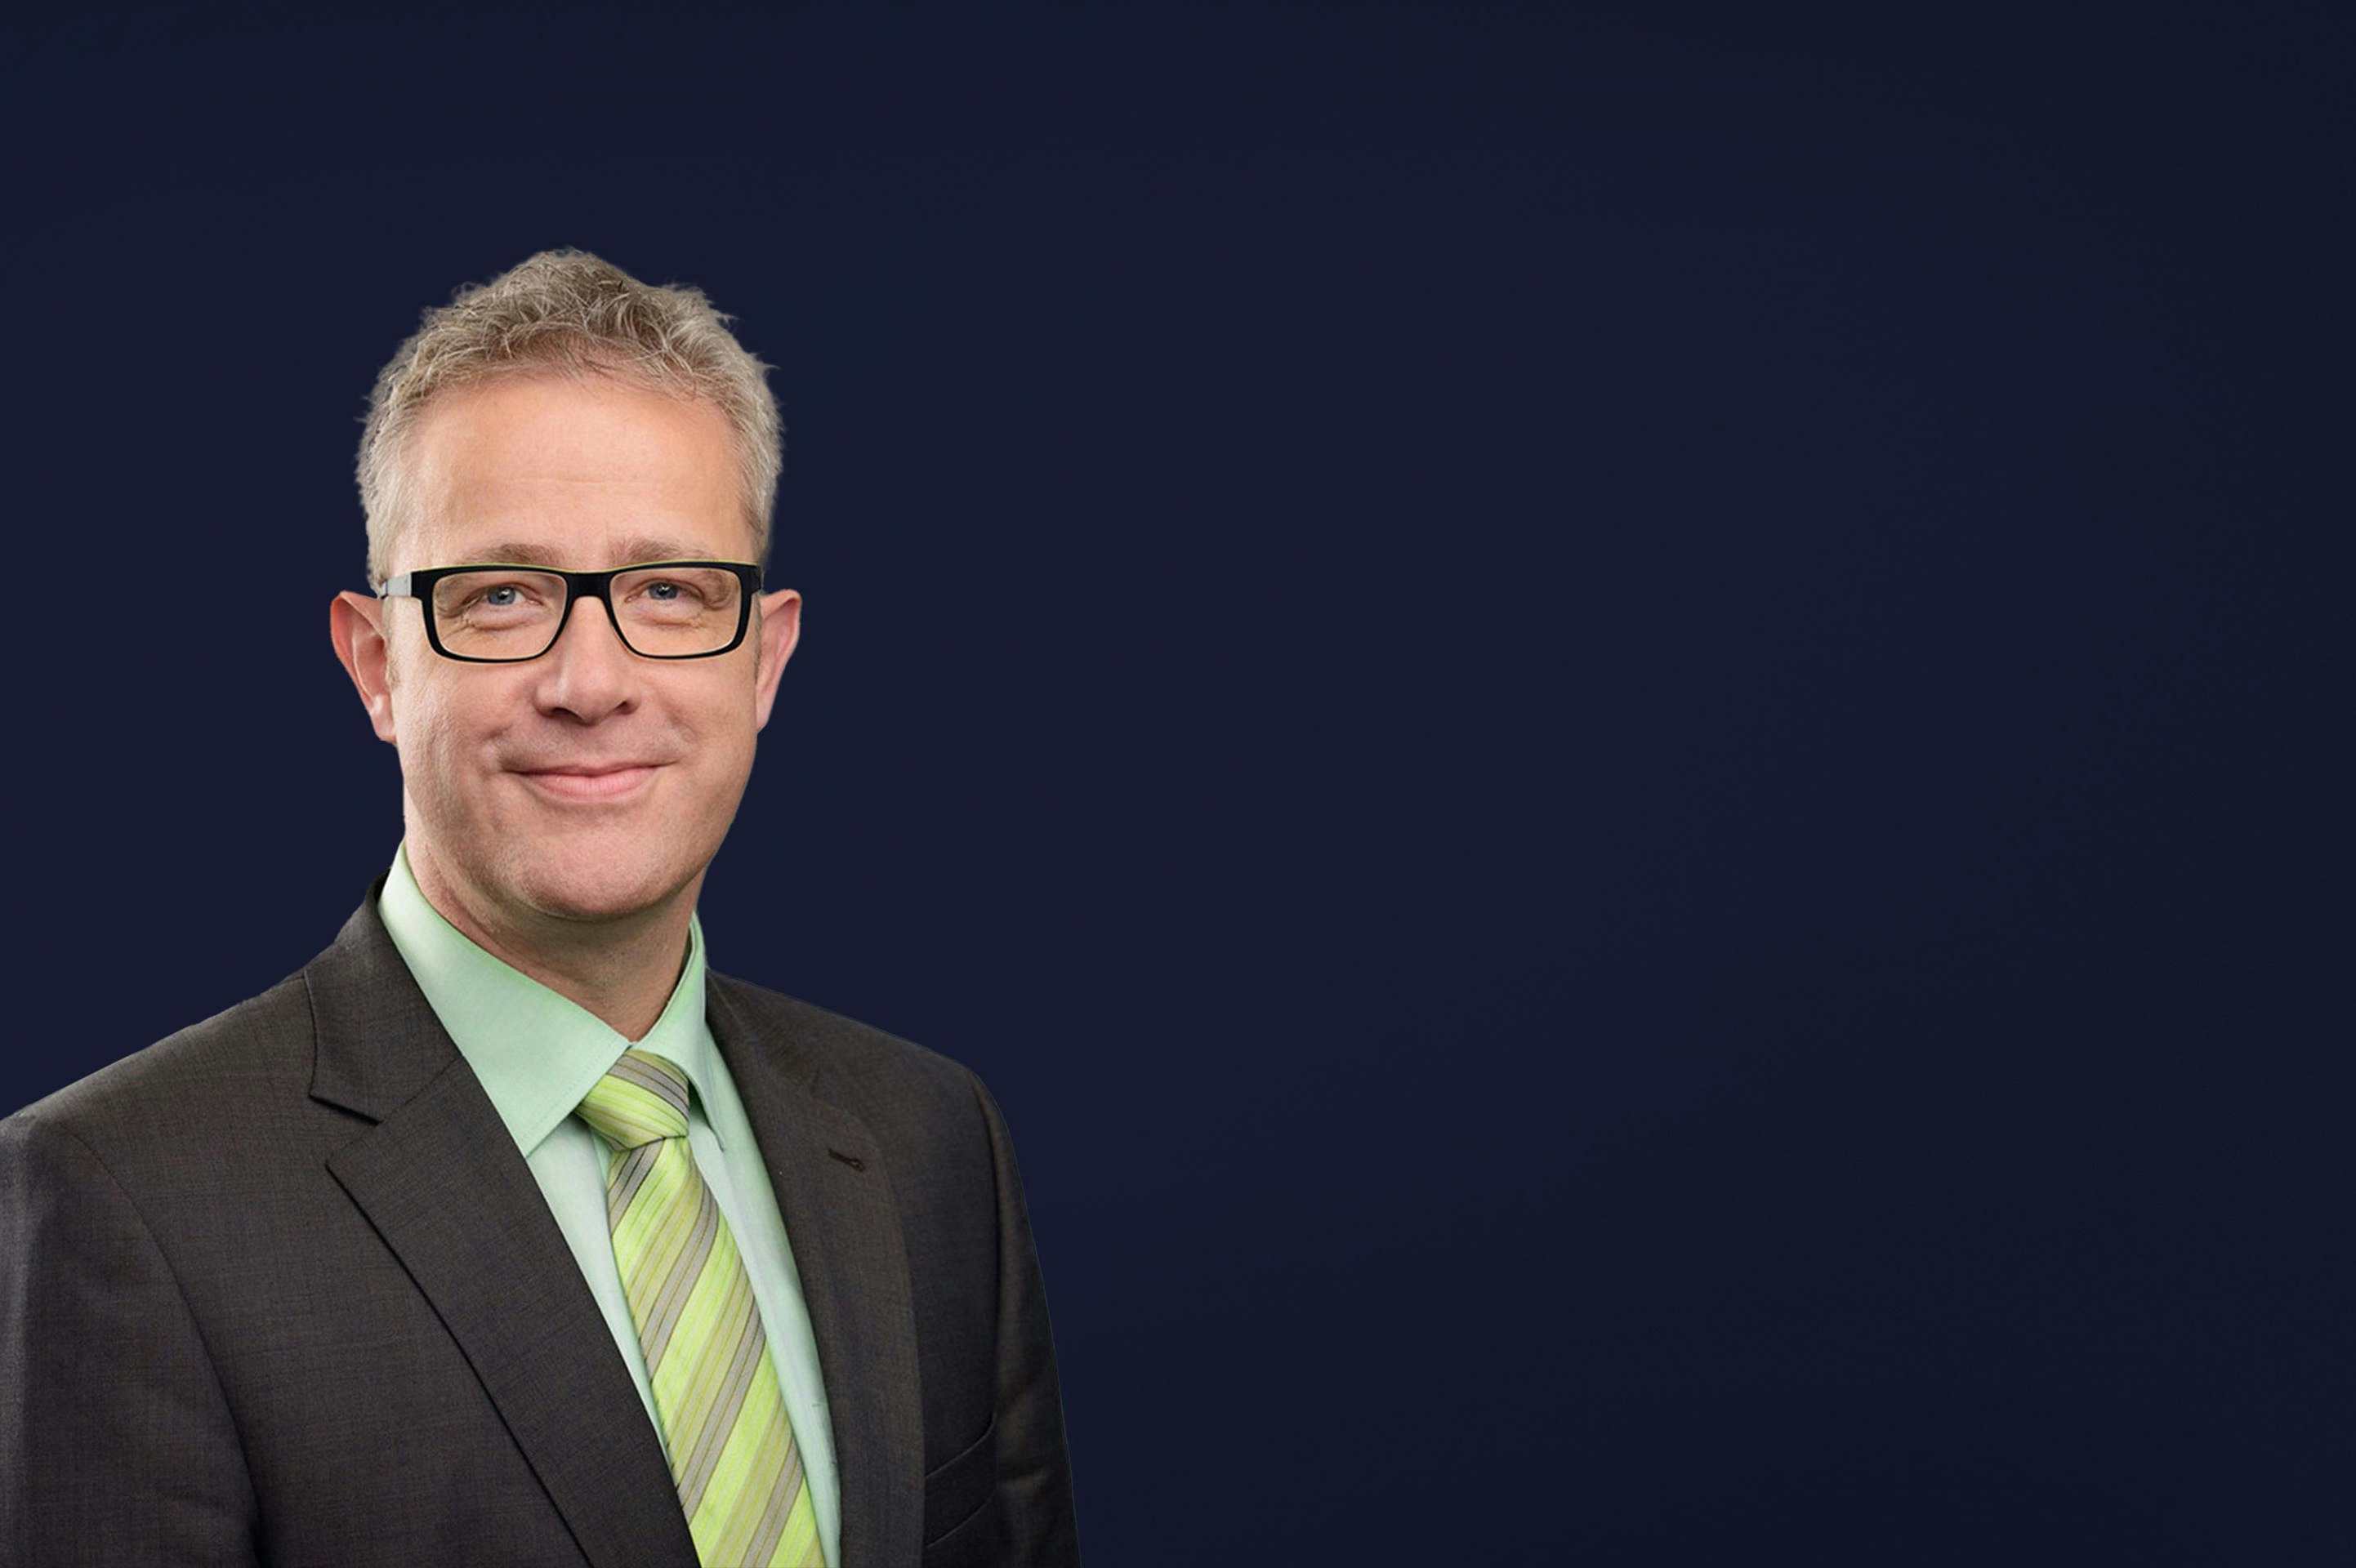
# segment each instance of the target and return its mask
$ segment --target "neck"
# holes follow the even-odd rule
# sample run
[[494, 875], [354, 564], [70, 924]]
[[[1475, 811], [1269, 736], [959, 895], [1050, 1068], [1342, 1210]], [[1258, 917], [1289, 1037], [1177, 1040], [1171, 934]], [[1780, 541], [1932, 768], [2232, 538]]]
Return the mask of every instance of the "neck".
[[593, 1014], [630, 1041], [641, 1040], [665, 1010], [685, 968], [695, 896], [702, 878], [653, 906], [607, 919], [576, 919], [528, 911], [518, 916], [474, 898], [444, 874], [437, 860], [412, 841], [407, 848], [412, 871], [425, 900], [463, 934], [491, 955]]

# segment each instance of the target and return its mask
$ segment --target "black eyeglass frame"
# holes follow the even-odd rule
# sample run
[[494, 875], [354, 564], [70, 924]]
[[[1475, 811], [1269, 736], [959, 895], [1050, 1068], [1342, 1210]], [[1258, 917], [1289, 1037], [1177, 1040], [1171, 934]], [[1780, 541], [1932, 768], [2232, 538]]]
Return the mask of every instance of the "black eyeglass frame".
[[[375, 591], [380, 600], [406, 596], [419, 600], [429, 643], [437, 654], [453, 661], [487, 664], [529, 662], [545, 656], [562, 637], [577, 602], [586, 596], [603, 603], [617, 638], [635, 656], [649, 659], [683, 660], [721, 656], [741, 646], [748, 632], [753, 605], [764, 581], [761, 566], [725, 560], [682, 560], [644, 562], [597, 571], [570, 571], [541, 565], [492, 562], [414, 571], [391, 577]], [[563, 580], [567, 595], [549, 644], [533, 655], [500, 658], [452, 653], [442, 642], [431, 595], [436, 582], [455, 575], [487, 571], [521, 571]], [[633, 645], [620, 622], [610, 594], [612, 581], [621, 575], [670, 568], [723, 569], [737, 576], [743, 587], [736, 632], [723, 646], [705, 652], [684, 654], [648, 654]]]

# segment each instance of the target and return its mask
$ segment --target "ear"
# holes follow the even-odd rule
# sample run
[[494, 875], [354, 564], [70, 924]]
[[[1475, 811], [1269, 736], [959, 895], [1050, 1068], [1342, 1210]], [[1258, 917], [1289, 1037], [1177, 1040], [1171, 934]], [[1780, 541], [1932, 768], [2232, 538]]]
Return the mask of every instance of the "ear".
[[361, 696], [377, 736], [387, 742], [397, 742], [388, 666], [388, 653], [381, 620], [385, 605], [381, 600], [349, 591], [339, 593], [331, 605], [331, 636], [337, 656]]
[[755, 694], [756, 729], [766, 727], [770, 716], [782, 672], [798, 642], [801, 596], [793, 590], [782, 590], [762, 596]]

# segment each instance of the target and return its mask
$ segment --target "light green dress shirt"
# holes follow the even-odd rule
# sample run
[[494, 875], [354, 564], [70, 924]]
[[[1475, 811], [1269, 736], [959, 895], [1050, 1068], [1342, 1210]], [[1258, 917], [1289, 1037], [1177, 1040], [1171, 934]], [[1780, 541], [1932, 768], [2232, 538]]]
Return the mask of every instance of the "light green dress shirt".
[[490, 955], [451, 924], [423, 897], [402, 849], [398, 850], [378, 906], [392, 942], [521, 1151], [601, 1310], [659, 1438], [661, 1431], [641, 1345], [612, 1250], [606, 1207], [607, 1147], [571, 1113], [591, 1088], [632, 1045], [677, 1063], [692, 1085], [688, 1136], [691, 1152], [736, 1242], [751, 1282], [806, 1474], [826, 1562], [839, 1562], [840, 1481], [816, 1346], [786, 1230], [752, 1128], [705, 1018], [705, 953], [700, 923], [691, 919], [688, 961], [665, 1011], [642, 1040], [629, 1041], [593, 1014]]

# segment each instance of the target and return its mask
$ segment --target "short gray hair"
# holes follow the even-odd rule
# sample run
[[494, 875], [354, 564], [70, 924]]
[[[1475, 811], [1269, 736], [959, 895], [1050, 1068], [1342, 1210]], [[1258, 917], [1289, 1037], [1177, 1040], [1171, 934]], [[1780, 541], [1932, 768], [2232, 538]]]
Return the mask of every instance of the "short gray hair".
[[390, 575], [392, 542], [404, 518], [408, 452], [423, 411], [439, 393], [510, 373], [542, 373], [575, 379], [608, 378], [714, 406], [726, 417], [736, 451], [741, 497], [755, 539], [755, 560], [765, 560], [781, 461], [781, 425], [763, 362], [743, 348], [702, 292], [688, 285], [649, 286], [585, 251], [566, 249], [541, 251], [489, 283], [459, 289], [449, 304], [425, 311], [420, 329], [402, 345], [377, 379], [359, 449], [357, 475], [367, 522], [370, 579], [380, 584]]

